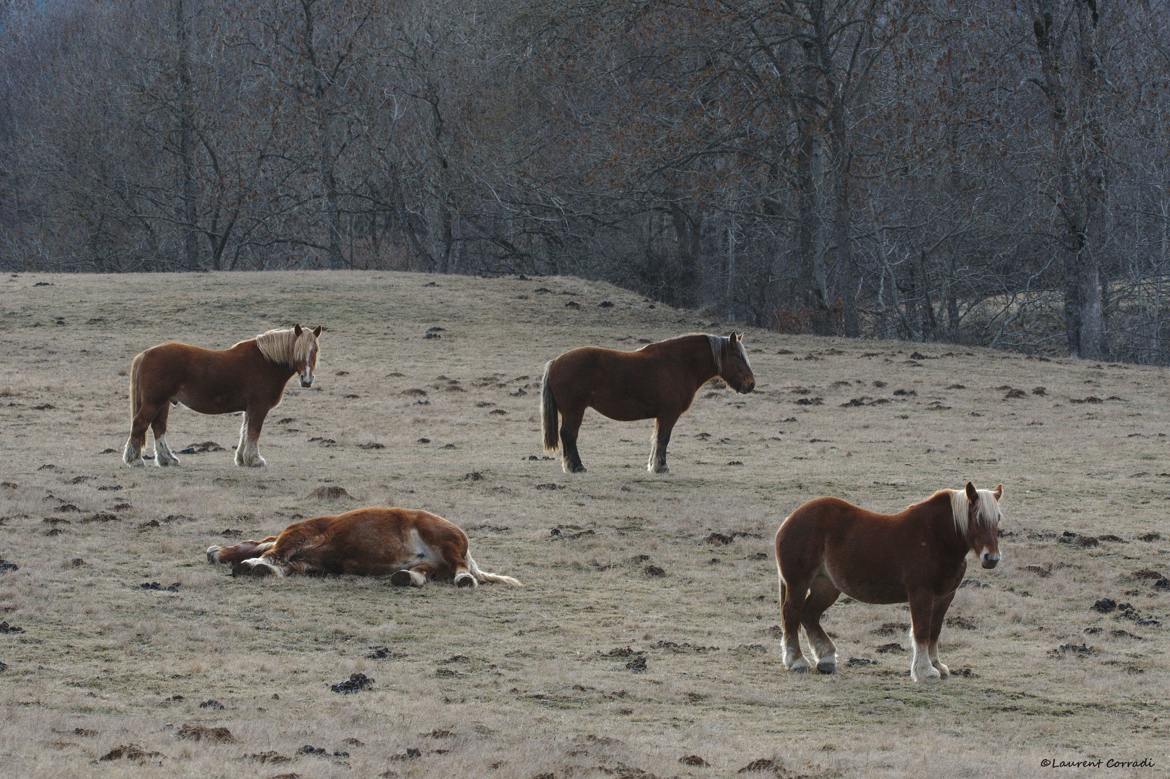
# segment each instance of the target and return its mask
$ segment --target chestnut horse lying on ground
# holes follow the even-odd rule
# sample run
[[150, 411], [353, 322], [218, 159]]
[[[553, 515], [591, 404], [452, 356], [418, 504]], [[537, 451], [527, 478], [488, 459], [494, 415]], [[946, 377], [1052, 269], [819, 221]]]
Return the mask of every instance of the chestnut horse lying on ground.
[[131, 432], [123, 453], [124, 462], [131, 466], [141, 466], [147, 426], [152, 427], [155, 439], [155, 461], [158, 466], [178, 465], [179, 461], [167, 443], [165, 437], [170, 406], [180, 404], [204, 414], [244, 413], [235, 461], [238, 466], [263, 466], [267, 462], [258, 454], [257, 443], [266, 414], [281, 401], [285, 385], [294, 374], [299, 374], [302, 387], [311, 387], [319, 350], [318, 338], [323, 328], [304, 329], [298, 324], [293, 328], [272, 330], [234, 345], [226, 350], [211, 350], [174, 342], [157, 345], [135, 356], [130, 370]]
[[776, 534], [775, 551], [780, 583], [784, 665], [791, 671], [806, 671], [809, 667], [800, 648], [799, 629], [803, 626], [815, 653], [818, 672], [833, 673], [836, 668], [836, 648], [819, 623], [822, 614], [843, 592], [861, 603], [909, 603], [912, 621], [911, 637], [914, 649], [910, 675], [915, 681], [936, 680], [950, 673], [938, 659], [938, 640], [946, 612], [965, 573], [967, 552], [975, 552], [985, 569], [994, 568], [999, 561], [998, 527], [1003, 515], [999, 505], [1004, 486], [978, 491], [969, 481], [963, 490], [945, 489], [893, 516], [875, 513], [830, 496], [805, 502], [784, 520]]
[[483, 581], [522, 586], [516, 579], [483, 571], [468, 553], [468, 537], [458, 526], [439, 516], [422, 510], [376, 507], [353, 510], [339, 515], [318, 517], [293, 524], [278, 535], [258, 541], [248, 541], [228, 547], [214, 546], [207, 549], [208, 562], [232, 564], [234, 573], [284, 576], [292, 574], [347, 574], [365, 576], [389, 576], [394, 585], [422, 586], [430, 579], [453, 581], [459, 587], [476, 586]]
[[666, 454], [672, 430], [679, 417], [689, 408], [699, 387], [717, 375], [737, 392], [748, 393], [755, 388], [755, 379], [742, 344], [742, 335], [733, 333], [726, 337], [701, 334], [686, 335], [650, 344], [630, 353], [598, 347], [581, 347], [566, 352], [547, 363], [543, 374], [541, 412], [544, 450], [555, 451], [558, 447], [558, 414], [560, 419], [559, 443], [562, 448], [562, 466], [565, 473], [585, 471], [577, 449], [577, 436], [586, 408], [591, 407], [610, 419], [628, 421], [652, 418], [656, 420], [647, 468], [652, 473], [667, 473]]

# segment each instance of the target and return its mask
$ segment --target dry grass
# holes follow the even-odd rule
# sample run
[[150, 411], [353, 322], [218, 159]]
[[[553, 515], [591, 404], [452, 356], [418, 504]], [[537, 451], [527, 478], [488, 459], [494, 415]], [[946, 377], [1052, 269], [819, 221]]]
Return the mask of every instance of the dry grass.
[[[0, 618], [25, 632], [0, 634], [0, 772], [10, 776], [138, 775], [467, 776], [723, 776], [763, 759], [761, 775], [1035, 775], [1042, 759], [1150, 758], [1168, 764], [1167, 593], [1132, 575], [1143, 568], [1167, 572], [1167, 370], [1026, 358], [987, 351], [913, 346], [748, 333], [747, 343], [761, 388], [751, 397], [706, 387], [675, 432], [668, 477], [645, 473], [650, 426], [587, 418], [580, 447], [590, 473], [570, 479], [539, 450], [538, 381], [543, 362], [571, 345], [628, 345], [712, 325], [605, 286], [570, 279], [486, 280], [397, 274], [283, 273], [181, 276], [16, 276], [2, 279], [4, 372], [0, 384], [4, 464], [0, 500], [0, 555], [20, 568], [0, 575]], [[904, 642], [905, 607], [840, 603], [825, 616], [842, 656], [876, 660], [829, 677], [786, 675], [779, 661], [771, 534], [800, 501], [827, 492], [890, 511], [964, 479], [1006, 484], [1005, 564], [995, 571], [972, 570], [950, 613], [960, 621], [943, 632], [943, 660], [972, 674], [929, 687], [911, 684], [906, 652], [878, 653], [882, 644]], [[230, 458], [239, 420], [178, 410], [171, 414], [171, 446], [213, 440], [230, 450], [183, 456], [182, 468], [128, 471], [118, 457], [127, 433], [126, 369], [134, 352], [167, 338], [217, 346], [293, 321], [326, 324], [316, 389], [291, 388], [260, 439], [268, 469], [238, 470]], [[203, 550], [232, 530], [248, 537], [274, 532], [296, 518], [379, 502], [432, 509], [467, 528], [480, 565], [524, 580], [526, 589], [430, 587], [407, 591], [361, 579], [235, 580], [204, 562]], [[1089, 608], [1102, 596], [1129, 602], [1158, 627]], [[373, 690], [342, 697], [328, 688], [357, 671], [375, 678]], [[233, 740], [179, 738], [186, 724], [228, 728]], [[307, 496], [323, 485], [341, 486], [354, 498], [328, 503]], [[1118, 538], [1084, 546], [1059, 541], [1064, 532]], [[145, 756], [99, 761], [116, 747], [131, 743]], [[1053, 657], [1058, 646], [1084, 642], [1091, 654]], [[743, 533], [724, 546], [704, 541], [712, 533]], [[324, 748], [328, 756], [296, 754], [304, 744]], [[878, 404], [841, 407], [863, 396]], [[390, 657], [366, 658], [379, 645]]]

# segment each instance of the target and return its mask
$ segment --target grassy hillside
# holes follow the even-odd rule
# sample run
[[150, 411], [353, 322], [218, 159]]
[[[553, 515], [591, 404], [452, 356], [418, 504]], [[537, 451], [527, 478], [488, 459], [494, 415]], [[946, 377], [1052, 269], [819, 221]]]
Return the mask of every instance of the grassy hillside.
[[[1167, 369], [1027, 358], [987, 351], [749, 333], [746, 342], [759, 385], [752, 396], [706, 386], [674, 432], [668, 476], [646, 473], [650, 423], [616, 423], [588, 414], [579, 443], [589, 473], [569, 478], [540, 449], [537, 389], [545, 360], [587, 342], [627, 348], [684, 331], [731, 329], [606, 286], [567, 278], [488, 280], [403, 274], [277, 273], [179, 276], [12, 276], [1, 279], [4, 370], [0, 377], [0, 557], [19, 567], [0, 573], [0, 753], [6, 775], [500, 776], [725, 776], [749, 767], [774, 776], [1035, 775], [1042, 759], [1150, 758], [1169, 764], [1167, 528]], [[787, 676], [780, 662], [772, 533], [786, 514], [809, 496], [832, 494], [890, 511], [968, 478], [983, 486], [1005, 483], [1004, 563], [996, 571], [970, 570], [942, 636], [942, 658], [958, 675], [930, 688], [908, 681], [907, 607], [838, 602], [824, 617], [843, 661], [837, 676]], [[135, 352], [168, 338], [217, 347], [295, 321], [326, 326], [315, 388], [290, 387], [259, 441], [268, 469], [240, 470], [231, 463], [239, 419], [172, 411], [171, 447], [212, 441], [226, 450], [183, 455], [181, 468], [128, 470], [118, 456], [128, 432], [127, 369]], [[238, 580], [203, 560], [208, 544], [270, 534], [296, 519], [378, 503], [427, 508], [464, 526], [482, 567], [521, 578], [526, 588], [431, 586], [409, 591], [361, 578]], [[341, 696], [329, 688], [357, 671], [374, 678], [372, 690]], [[1103, 614], [1092, 608], [1103, 597], [1132, 605]]]

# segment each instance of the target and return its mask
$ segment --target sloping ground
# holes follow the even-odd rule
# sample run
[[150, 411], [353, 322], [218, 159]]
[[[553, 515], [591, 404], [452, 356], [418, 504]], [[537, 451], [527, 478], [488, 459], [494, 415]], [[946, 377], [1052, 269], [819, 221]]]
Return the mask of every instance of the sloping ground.
[[[997, 352], [747, 333], [759, 389], [751, 396], [705, 387], [674, 433], [668, 476], [646, 474], [650, 423], [620, 424], [587, 415], [580, 445], [589, 473], [569, 478], [539, 449], [538, 384], [543, 362], [575, 344], [627, 346], [692, 330], [731, 330], [609, 287], [566, 278], [488, 280], [396, 274], [280, 273], [178, 276], [14, 276], [3, 279], [0, 526], [0, 571], [0, 773], [11, 775], [591, 776], [856, 775], [1033, 775], [1045, 759], [1150, 759], [1168, 764], [1167, 635], [1170, 624], [1166, 369], [1031, 359]], [[943, 660], [960, 674], [932, 688], [908, 681], [907, 608], [840, 602], [824, 618], [839, 647], [843, 669], [836, 677], [786, 675], [779, 661], [773, 532], [785, 514], [809, 496], [834, 494], [890, 511], [965, 479], [1006, 485], [1004, 563], [996, 571], [971, 570], [943, 634]], [[260, 440], [269, 468], [245, 471], [231, 465], [238, 419], [172, 411], [169, 438], [175, 449], [212, 442], [226, 449], [183, 455], [180, 469], [127, 470], [118, 456], [128, 431], [127, 370], [134, 352], [168, 338], [217, 347], [295, 321], [326, 324], [316, 388], [291, 387]], [[482, 567], [523, 579], [526, 588], [432, 586], [408, 591], [360, 578], [238, 580], [203, 561], [207, 545], [273, 533], [294, 519], [374, 503], [427, 507], [463, 525]], [[329, 689], [356, 672], [374, 683], [347, 696]]]

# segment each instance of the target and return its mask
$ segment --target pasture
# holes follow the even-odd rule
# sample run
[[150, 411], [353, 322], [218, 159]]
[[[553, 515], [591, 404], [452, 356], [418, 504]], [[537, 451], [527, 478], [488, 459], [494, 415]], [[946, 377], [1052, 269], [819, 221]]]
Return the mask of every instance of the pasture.
[[[84, 276], [15, 275], [3, 278], [0, 506], [0, 772], [8, 776], [433, 776], [520, 777], [1041, 775], [1041, 760], [1152, 759], [1162, 772], [1170, 762], [1168, 443], [1167, 369], [1033, 358], [972, 348], [794, 337], [748, 329], [745, 343], [759, 386], [748, 396], [709, 384], [674, 430], [668, 475], [645, 472], [652, 422], [616, 423], [587, 412], [578, 445], [590, 471], [568, 477], [540, 446], [539, 381], [544, 362], [574, 345], [628, 347], [689, 331], [730, 332], [709, 315], [673, 310], [606, 285], [568, 278], [484, 279], [406, 274], [285, 272], [262, 274]], [[842, 599], [823, 618], [839, 649], [840, 674], [789, 676], [781, 665], [772, 536], [785, 515], [807, 498], [829, 493], [886, 512], [964, 481], [1005, 486], [1001, 566], [987, 572], [972, 561], [941, 636], [941, 656], [955, 675], [931, 687], [910, 682], [906, 606], [871, 606]], [[173, 409], [167, 438], [183, 463], [177, 468], [127, 469], [119, 456], [128, 432], [127, 372], [134, 353], [169, 338], [215, 348], [294, 322], [325, 325], [315, 387], [305, 391], [293, 379], [259, 440], [268, 468], [238, 469], [231, 460], [240, 420]], [[396, 588], [383, 580], [348, 578], [237, 579], [203, 559], [205, 547], [277, 532], [293, 520], [375, 504], [425, 508], [462, 525], [480, 566], [524, 581], [523, 590], [504, 586]], [[374, 680], [350, 695], [331, 690], [354, 673]]]

